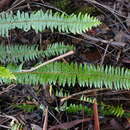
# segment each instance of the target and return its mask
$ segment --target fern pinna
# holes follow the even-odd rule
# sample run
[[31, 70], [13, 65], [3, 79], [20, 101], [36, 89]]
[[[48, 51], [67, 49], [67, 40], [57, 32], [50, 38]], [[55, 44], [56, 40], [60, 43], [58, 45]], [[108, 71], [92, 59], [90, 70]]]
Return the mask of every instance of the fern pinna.
[[18, 11], [15, 16], [11, 11], [10, 13], [6, 13], [4, 12], [0, 14], [0, 35], [3, 36], [8, 36], [8, 31], [17, 27], [26, 31], [30, 30], [32, 27], [36, 32], [40, 31], [41, 33], [44, 29], [48, 28], [52, 30], [56, 29], [60, 32], [72, 33], [76, 34], [76, 33], [80, 34], [91, 28], [100, 24], [102, 23], [97, 19], [93, 17], [89, 17], [91, 16], [87, 14], [86, 15], [82, 15], [80, 12], [78, 16], [77, 16], [73, 14], [68, 16], [63, 13], [61, 14], [57, 12], [53, 14], [50, 10], [44, 13], [42, 10], [40, 10], [38, 11], [30, 14], [28, 13]]

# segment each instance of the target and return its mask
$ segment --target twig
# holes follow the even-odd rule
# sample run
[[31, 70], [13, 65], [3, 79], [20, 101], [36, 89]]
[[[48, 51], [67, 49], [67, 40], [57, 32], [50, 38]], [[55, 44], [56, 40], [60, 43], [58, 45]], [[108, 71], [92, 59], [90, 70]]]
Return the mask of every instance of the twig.
[[4, 125], [0, 125], [0, 127], [8, 129], [10, 129], [12, 128]]
[[121, 47], [123, 47], [127, 44], [123, 42], [109, 41], [98, 38], [93, 37], [85, 34], [82, 34], [82, 36], [90, 40], [97, 41], [95, 42], [100, 42], [114, 46]]
[[8, 92], [8, 91], [16, 86], [15, 84], [12, 84], [10, 85], [4, 90], [1, 92], [0, 90], [0, 95], [1, 95], [6, 92]]
[[99, 116], [98, 111], [98, 106], [96, 98], [97, 93], [96, 95], [96, 91], [93, 92], [93, 93], [95, 97], [93, 106], [93, 110], [94, 114], [93, 112], [94, 115], [93, 119], [94, 117], [94, 130], [100, 130]]
[[75, 93], [66, 97], [61, 99], [61, 103], [62, 103], [67, 100], [76, 96], [85, 94], [90, 93], [94, 91], [98, 91], [109, 90], [108, 88], [101, 88], [103, 89], [98, 89], [86, 90], [81, 92]]
[[104, 54], [102, 57], [102, 59], [100, 65], [103, 65], [104, 60], [108, 49], [109, 48], [109, 44], [107, 44]]
[[119, 14], [121, 13], [119, 13], [115, 10], [114, 10], [111, 8], [105, 5], [99, 3], [94, 0], [84, 0], [84, 1], [95, 4], [104, 8], [111, 12], [116, 18], [120, 23], [126, 31], [128, 33], [129, 33], [127, 29], [124, 24], [123, 24], [121, 20], [117, 15], [121, 16], [122, 17], [124, 16]]
[[99, 116], [98, 111], [98, 107], [96, 99], [95, 98], [93, 106], [94, 114], [94, 130], [100, 130]]
[[45, 117], [44, 121], [43, 128], [42, 130], [47, 130], [48, 120], [48, 106], [45, 111]]
[[17, 122], [18, 124], [18, 121], [15, 117], [4, 114], [5, 115], [0, 115], [0, 117], [7, 118], [11, 119]]
[[23, 70], [20, 72], [31, 72], [36, 70], [43, 66], [53, 62], [61, 59], [70, 55], [74, 54], [76, 52], [72, 51], [70, 51], [66, 53], [57, 57], [47, 61], [37, 66], [27, 70]]

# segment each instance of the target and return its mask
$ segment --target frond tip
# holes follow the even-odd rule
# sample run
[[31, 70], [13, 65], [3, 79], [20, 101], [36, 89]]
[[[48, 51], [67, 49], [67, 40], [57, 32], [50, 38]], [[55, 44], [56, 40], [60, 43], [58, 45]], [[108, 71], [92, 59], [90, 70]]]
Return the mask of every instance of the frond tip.
[[35, 13], [31, 13], [29, 16], [29, 13], [25, 12], [20, 13], [19, 10], [14, 16], [12, 12], [8, 13], [3, 12], [3, 13], [0, 14], [0, 35], [3, 36], [8, 36], [8, 31], [17, 27], [26, 31], [30, 30], [32, 28], [37, 32], [42, 31], [47, 28], [51, 29], [52, 31], [55, 29], [56, 29], [60, 32], [72, 33], [76, 34], [76, 33], [80, 34], [93, 27], [95, 27], [101, 24], [101, 22], [97, 19], [93, 17], [91, 17], [88, 14], [84, 15], [80, 13], [79, 13], [77, 17], [75, 14], [73, 14], [69, 16], [67, 14], [67, 16], [63, 13], [61, 14], [57, 12], [53, 14], [52, 11], [48, 11], [44, 13], [42, 10], [40, 10]]

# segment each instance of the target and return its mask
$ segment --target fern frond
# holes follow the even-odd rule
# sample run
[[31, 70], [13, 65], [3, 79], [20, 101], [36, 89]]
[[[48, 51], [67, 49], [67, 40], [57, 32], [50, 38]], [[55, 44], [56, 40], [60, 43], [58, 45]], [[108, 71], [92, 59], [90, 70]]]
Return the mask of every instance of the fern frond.
[[110, 112], [111, 114], [118, 117], [122, 117], [125, 111], [124, 110], [121, 105], [119, 105], [115, 107], [116, 106], [112, 106], [108, 105], [110, 106], [106, 106], [103, 111], [103, 108], [102, 111], [104, 112], [104, 116], [106, 114], [107, 115], [108, 113], [108, 116]]
[[[119, 107], [119, 105], [115, 107], [116, 106], [108, 105], [107, 105], [102, 102], [100, 103], [101, 102], [96, 103], [101, 106], [100, 112], [105, 115], [110, 115], [110, 114], [114, 115], [118, 117], [122, 117], [122, 116], [124, 113], [125, 112], [121, 105]], [[88, 102], [94, 104], [95, 102], [93, 98], [89, 98], [84, 96], [81, 96], [80, 101], [83, 101]]]
[[55, 84], [57, 82], [61, 85], [69, 84], [67, 85], [72, 86], [73, 86], [77, 83], [75, 82], [79, 83], [80, 86], [86, 86], [90, 87], [101, 88], [104, 86], [107, 88], [114, 89], [129, 89], [130, 87], [130, 72], [128, 69], [124, 70], [124, 68], [116, 68], [109, 66], [103, 67], [91, 65], [85, 65], [87, 64], [82, 65], [72, 64], [59, 63], [55, 63], [53, 64], [49, 64], [44, 66], [40, 68], [36, 71], [32, 72], [17, 72], [13, 74], [16, 76], [18, 83], [27, 84], [42, 84], [51, 83]]
[[[103, 106], [103, 110], [102, 107], [102, 103], [101, 105], [101, 110], [99, 106], [99, 113], [102, 115], [108, 116], [109, 115], [113, 115], [117, 117], [122, 117], [124, 115], [124, 111], [122, 107], [120, 106], [115, 106], [117, 107], [113, 106], [109, 106], [109, 108], [106, 104], [104, 108], [104, 104]], [[75, 105], [77, 104], [71, 104], [65, 108], [64, 111], [66, 111], [70, 113], [75, 113], [79, 112], [84, 111], [88, 114], [91, 115], [93, 114], [93, 112], [92, 108], [91, 108], [87, 106], [85, 106], [81, 104]]]
[[62, 43], [54, 43], [56, 44], [49, 45], [47, 49], [45, 51], [41, 50], [38, 49], [38, 46], [34, 45], [29, 46], [27, 45], [14, 45], [8, 46], [0, 45], [0, 59], [1, 63], [9, 63], [13, 62], [14, 63], [23, 62], [31, 60], [34, 60], [40, 57], [47, 57], [59, 55], [65, 53], [67, 51], [73, 50], [74, 48], [73, 46], [69, 45], [65, 45]]
[[8, 36], [8, 31], [17, 27], [26, 31], [30, 30], [32, 28], [37, 32], [42, 31], [47, 28], [51, 29], [52, 31], [55, 29], [56, 29], [60, 32], [65, 32], [69, 33], [70, 32], [76, 34], [76, 33], [80, 34], [93, 27], [95, 27], [101, 23], [99, 20], [93, 17], [89, 17], [91, 16], [87, 14], [86, 15], [82, 15], [80, 12], [78, 16], [77, 16], [73, 14], [69, 16], [67, 16], [63, 13], [61, 14], [57, 12], [54, 15], [51, 10], [44, 13], [42, 10], [40, 10], [35, 13], [29, 14], [24, 12], [20, 13], [19, 10], [14, 16], [12, 12], [8, 13], [1, 13], [0, 20], [0, 35], [3, 36]]

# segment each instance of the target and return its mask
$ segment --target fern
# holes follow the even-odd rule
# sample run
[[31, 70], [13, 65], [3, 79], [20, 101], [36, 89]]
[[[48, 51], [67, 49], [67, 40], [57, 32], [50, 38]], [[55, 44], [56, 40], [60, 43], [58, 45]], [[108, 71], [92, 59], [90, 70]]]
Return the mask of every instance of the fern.
[[23, 62], [31, 60], [34, 60], [40, 57], [48, 57], [62, 54], [66, 52], [66, 51], [73, 50], [74, 48], [74, 47], [69, 45], [65, 45], [62, 43], [54, 43], [56, 44], [49, 45], [47, 49], [45, 51], [41, 50], [38, 49], [38, 46], [34, 45], [29, 46], [27, 45], [18, 45], [8, 46], [0, 45], [0, 59], [1, 63], [10, 63], [10, 62], [14, 63]]
[[18, 28], [22, 29], [26, 31], [30, 30], [32, 28], [37, 32], [42, 31], [47, 28], [51, 29], [52, 31], [55, 29], [56, 29], [60, 32], [65, 32], [69, 33], [70, 32], [76, 34], [76, 33], [80, 34], [84, 32], [89, 29], [90, 29], [95, 26], [95, 27], [100, 24], [102, 23], [97, 19], [93, 17], [89, 17], [91, 16], [87, 14], [86, 15], [82, 15], [80, 12], [78, 16], [77, 16], [73, 14], [69, 16], [66, 16], [63, 12], [62, 14], [55, 12], [57, 13], [53, 14], [52, 11], [48, 11], [45, 13], [41, 10], [35, 13], [29, 14], [24, 12], [20, 13], [19, 10], [14, 16], [12, 12], [8, 13], [1, 13], [0, 22], [0, 35], [3, 36], [8, 36], [8, 31], [17, 27]]
[[[106, 116], [113, 115], [117, 117], [120, 117], [124, 116], [125, 113], [124, 112], [123, 108], [120, 106], [118, 106], [114, 107], [116, 106], [112, 106], [108, 105], [110, 106], [104, 105], [106, 106], [102, 105], [104, 106], [101, 105], [101, 110], [99, 106], [99, 111], [100, 115], [105, 115]], [[63, 111], [67, 111], [69, 113], [75, 113], [83, 111], [88, 114], [91, 115], [93, 114], [93, 112], [92, 108], [91, 108], [87, 106], [85, 106], [81, 104], [75, 105], [77, 104], [71, 104], [63, 109], [65, 110]]]
[[42, 67], [36, 71], [32, 72], [14, 72], [15, 77], [16, 75], [17, 81], [18, 83], [27, 84], [41, 84], [52, 83], [54, 84], [58, 82], [61, 85], [65, 86], [65, 84], [68, 84], [70, 87], [71, 85], [73, 86], [77, 83], [75, 82], [79, 83], [80, 86], [86, 86], [90, 87], [101, 88], [104, 86], [107, 88], [114, 89], [129, 89], [130, 83], [130, 71], [126, 69], [125, 71], [124, 68], [116, 68], [109, 66], [104, 67], [89, 65], [82, 65], [82, 64], [78, 66], [77, 64], [69, 64], [59, 63], [55, 63], [53, 64], [49, 64]]
[[[100, 104], [98, 101], [98, 105], [102, 106], [101, 107], [99, 111], [103, 114], [106, 115], [110, 115], [110, 114], [114, 115], [118, 117], [121, 117], [124, 113], [125, 112], [121, 105], [119, 107], [119, 105], [115, 107], [116, 106], [108, 105], [107, 105], [102, 102]], [[81, 96], [80, 101], [83, 101], [88, 102], [94, 104], [95, 102], [93, 98], [87, 98], [83, 96]]]
[[[109, 115], [113, 115], [117, 117], [121, 117], [126, 115], [127, 112], [125, 112], [122, 106], [123, 105], [118, 105], [116, 106], [104, 104], [102, 101], [101, 103], [99, 102], [97, 103], [99, 107], [98, 108], [100, 115], [109, 116]], [[93, 113], [93, 112], [92, 108], [88, 107], [86, 103], [85, 103], [86, 105], [81, 104], [77, 104], [76, 106], [76, 104], [72, 104], [72, 103], [69, 105], [68, 106], [66, 101], [62, 106], [54, 108], [59, 111], [67, 111], [69, 113], [75, 113], [83, 111], [86, 113], [88, 114], [86, 115], [92, 115]], [[78, 99], [82, 102], [86, 102], [90, 104], [90, 103], [92, 104], [96, 103], [95, 102], [93, 98], [87, 98], [83, 96], [80, 97], [82, 98]], [[62, 97], [64, 96], [62, 95], [61, 95]]]

